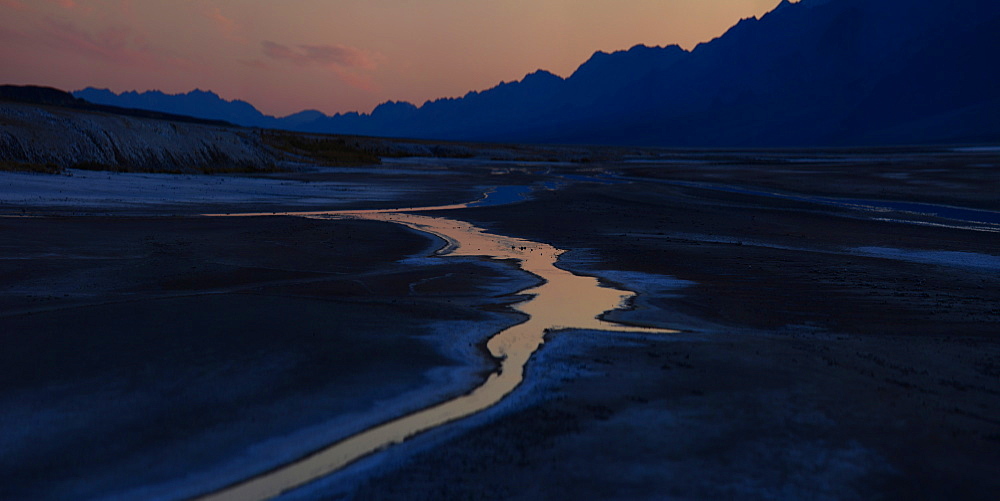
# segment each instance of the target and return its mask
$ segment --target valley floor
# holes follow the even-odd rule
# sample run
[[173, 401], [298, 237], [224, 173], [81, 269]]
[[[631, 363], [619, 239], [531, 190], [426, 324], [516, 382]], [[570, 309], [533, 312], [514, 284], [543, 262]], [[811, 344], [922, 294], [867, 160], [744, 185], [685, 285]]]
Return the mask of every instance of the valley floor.
[[[137, 174], [83, 174], [69, 178], [4, 172], [0, 225], [0, 329], [4, 336], [0, 405], [5, 435], [0, 444], [1, 497], [43, 499], [125, 497], [179, 499], [211, 490], [390, 417], [467, 391], [494, 367], [480, 345], [491, 333], [520, 319], [504, 305], [535, 280], [502, 263], [465, 258], [426, 258], [442, 242], [391, 224], [274, 217], [227, 219], [196, 216], [208, 212], [427, 206], [469, 201], [495, 186], [530, 187], [528, 200], [442, 212], [498, 233], [545, 242], [568, 251], [559, 262], [567, 270], [593, 275], [641, 293], [632, 309], [608, 314], [616, 320], [681, 330], [681, 334], [656, 336], [575, 330], [554, 331], [528, 365], [525, 383], [494, 408], [418, 436], [283, 497], [293, 499], [819, 498], [991, 498], [1000, 488], [1000, 257], [1000, 159], [995, 151], [899, 150], [852, 152], [670, 152], [638, 162], [580, 164], [413, 160], [373, 167], [248, 177], [162, 176], [164, 189], [129, 198], [127, 190], [112, 187], [142, 181]], [[234, 186], [223, 199], [185, 197], [179, 182]]]

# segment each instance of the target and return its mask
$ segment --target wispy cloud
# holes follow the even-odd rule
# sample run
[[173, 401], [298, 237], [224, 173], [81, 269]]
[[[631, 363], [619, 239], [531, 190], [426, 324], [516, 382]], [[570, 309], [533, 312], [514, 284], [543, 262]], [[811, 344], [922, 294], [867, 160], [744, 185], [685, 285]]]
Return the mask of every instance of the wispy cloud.
[[146, 69], [171, 68], [190, 68], [193, 62], [150, 45], [143, 35], [124, 25], [116, 25], [88, 30], [71, 21], [53, 18], [46, 18], [18, 29], [0, 29], [0, 43], [8, 43], [36, 47], [47, 47], [63, 54], [72, 54], [84, 60], [92, 60], [115, 64], [123, 68], [142, 68]]
[[235, 20], [225, 15], [220, 7], [207, 7], [201, 10], [202, 15], [212, 22], [217, 31], [223, 35], [228, 40], [242, 43], [246, 43], [247, 40], [239, 34], [240, 26]]
[[[368, 92], [376, 92], [378, 87], [368, 73], [377, 68], [380, 56], [365, 50], [341, 45], [303, 45], [289, 46], [266, 40], [261, 43], [261, 49], [266, 58], [280, 62], [285, 62], [304, 67], [309, 66], [321, 67], [333, 72], [340, 80], [354, 88]], [[253, 66], [266, 67], [266, 63], [257, 61]]]
[[377, 56], [365, 50], [341, 45], [298, 45], [291, 47], [266, 40], [261, 43], [263, 54], [272, 59], [287, 61], [302, 66], [314, 65], [373, 70], [377, 67]]
[[78, 3], [74, 0], [48, 0], [49, 2], [65, 9], [70, 10], [74, 9], [78, 7]]
[[42, 33], [49, 44], [61, 50], [70, 50], [87, 55], [119, 62], [134, 64], [151, 62], [154, 55], [144, 38], [125, 26], [111, 26], [92, 32], [86, 30], [69, 21], [49, 19], [42, 25]]
[[33, 3], [47, 4], [55, 7], [60, 10], [76, 14], [85, 13], [90, 14], [94, 9], [94, 2], [85, 2], [74, 0], [43, 0], [40, 2], [37, 0], [33, 0]]
[[343, 82], [357, 89], [372, 93], [378, 92], [380, 88], [368, 74], [360, 74], [343, 68], [335, 67], [333, 70]]
[[24, 11], [28, 9], [28, 7], [23, 1], [19, 0], [0, 0], [0, 4], [3, 8], [7, 8], [20, 11]]
[[237, 61], [243, 65], [253, 68], [261, 70], [270, 70], [271, 66], [264, 62], [258, 59], [241, 59]]

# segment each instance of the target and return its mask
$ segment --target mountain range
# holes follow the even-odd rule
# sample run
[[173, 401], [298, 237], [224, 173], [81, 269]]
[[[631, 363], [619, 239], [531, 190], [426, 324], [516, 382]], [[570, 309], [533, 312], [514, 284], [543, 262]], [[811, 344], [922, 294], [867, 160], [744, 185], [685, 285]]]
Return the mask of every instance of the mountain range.
[[1000, 142], [1000, 2], [991, 0], [803, 0], [794, 4], [785, 0], [763, 17], [744, 19], [717, 38], [687, 51], [677, 46], [657, 47], [638, 46], [614, 53], [597, 52], [566, 79], [540, 69], [518, 80], [460, 97], [429, 101], [420, 105], [390, 101], [376, 107], [370, 114], [350, 113], [328, 116], [312, 109], [281, 118], [267, 116], [245, 101], [227, 101], [206, 90], [171, 96], [157, 91], [116, 93], [90, 88], [74, 92], [75, 96], [95, 103], [222, 120], [240, 125], [314, 132], [471, 141], [626, 144], [692, 147], [757, 147]]

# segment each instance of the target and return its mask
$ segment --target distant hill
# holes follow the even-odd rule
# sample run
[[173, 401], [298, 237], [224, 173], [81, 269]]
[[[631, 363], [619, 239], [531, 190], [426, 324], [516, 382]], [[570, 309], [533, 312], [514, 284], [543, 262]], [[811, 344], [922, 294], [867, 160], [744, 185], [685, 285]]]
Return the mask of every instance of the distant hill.
[[[288, 163], [328, 165], [371, 165], [381, 163], [380, 154], [399, 156], [410, 154], [430, 155], [435, 152], [411, 152], [413, 145], [392, 143], [386, 140], [353, 138], [286, 132], [251, 130], [223, 121], [91, 103], [58, 89], [38, 86], [0, 85], [0, 171], [20, 171], [58, 173], [68, 168], [128, 172], [210, 173], [267, 172], [288, 168]], [[312, 120], [318, 112], [303, 112], [296, 119]], [[439, 154], [446, 157], [451, 151], [445, 147]]]
[[275, 170], [282, 155], [263, 135], [242, 128], [217, 122], [142, 110], [130, 110], [86, 103], [65, 92], [50, 88], [27, 86], [0, 86], [0, 170], [14, 170], [55, 173], [67, 168], [118, 171], [207, 173], [224, 172], [258, 172]]
[[71, 94], [61, 90], [49, 87], [35, 86], [27, 85], [23, 86], [11, 85], [0, 85], [0, 100], [39, 104], [43, 104], [61, 106], [74, 106], [85, 105], [84, 101], [75, 97]]
[[239, 100], [227, 101], [210, 91], [194, 90], [185, 94], [166, 94], [159, 91], [148, 91], [140, 93], [134, 91], [118, 94], [106, 89], [88, 88], [71, 93], [76, 97], [91, 103], [126, 108], [139, 109], [227, 122], [233, 124], [257, 127], [276, 127], [275, 118], [263, 114], [250, 104]]
[[630, 144], [669, 146], [730, 146], [734, 147], [813, 146], [1000, 141], [1000, 5], [996, 0], [806, 0], [793, 4], [784, 0], [770, 14], [741, 21], [720, 37], [688, 52], [678, 47], [638, 47], [609, 54], [599, 51], [566, 79], [540, 70], [520, 80], [461, 97], [429, 101], [418, 107], [406, 102], [387, 102], [368, 114], [348, 113], [330, 117], [312, 111], [282, 119], [265, 116], [245, 102], [223, 100], [211, 93], [198, 91], [176, 97], [150, 92], [117, 95], [88, 89], [74, 94], [91, 101], [220, 119], [246, 125], [319, 132], [476, 141]]
[[214, 120], [192, 116], [174, 114], [134, 108], [102, 104], [97, 104], [76, 97], [72, 94], [65, 91], [49, 87], [28, 85], [0, 85], [0, 101], [8, 101], [31, 104], [56, 106], [86, 111], [101, 112], [144, 118], [210, 125], [228, 126], [233, 124], [224, 121]]

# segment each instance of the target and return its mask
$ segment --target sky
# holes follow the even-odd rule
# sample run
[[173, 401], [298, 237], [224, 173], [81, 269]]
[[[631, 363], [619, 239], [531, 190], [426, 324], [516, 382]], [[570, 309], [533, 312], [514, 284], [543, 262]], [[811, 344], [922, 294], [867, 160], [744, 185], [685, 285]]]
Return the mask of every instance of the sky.
[[225, 99], [245, 99], [267, 114], [282, 116], [306, 109], [317, 109], [327, 114], [352, 111], [367, 112], [386, 100], [405, 100], [419, 105], [429, 99], [460, 96], [471, 90], [483, 90], [543, 68], [565, 78], [597, 50], [611, 52], [642, 44], [653, 46], [677, 44], [687, 49], [716, 37], [744, 17], [759, 16], [774, 8], [780, 0], [0, 0], [0, 83], [45, 85], [72, 91], [90, 86], [117, 91], [157, 89], [168, 93], [183, 93], [196, 88], [214, 91]]

